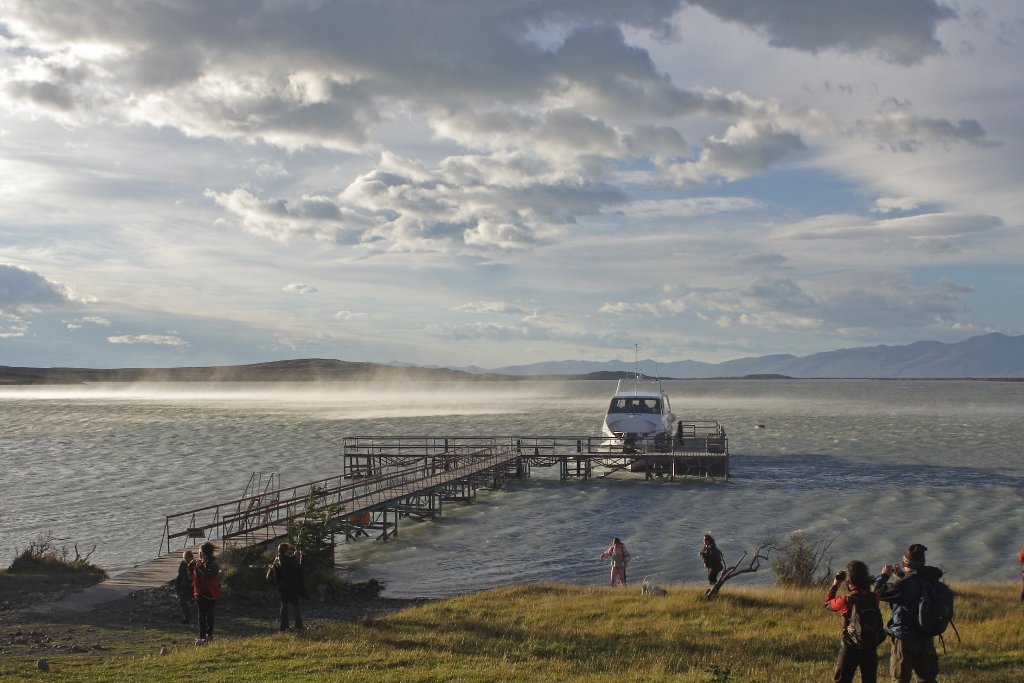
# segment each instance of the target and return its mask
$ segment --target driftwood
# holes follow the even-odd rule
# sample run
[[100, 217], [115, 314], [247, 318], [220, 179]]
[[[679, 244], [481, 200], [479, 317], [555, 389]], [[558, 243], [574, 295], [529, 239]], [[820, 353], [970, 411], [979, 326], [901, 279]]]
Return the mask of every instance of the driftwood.
[[715, 597], [723, 585], [729, 580], [737, 576], [758, 571], [762, 562], [768, 561], [771, 552], [777, 549], [776, 544], [772, 541], [763, 543], [755, 550], [754, 554], [745, 567], [740, 567], [749, 554], [745, 551], [743, 555], [731, 566], [724, 569], [719, 576], [715, 584], [709, 587], [705, 592], [702, 599], [709, 600]]

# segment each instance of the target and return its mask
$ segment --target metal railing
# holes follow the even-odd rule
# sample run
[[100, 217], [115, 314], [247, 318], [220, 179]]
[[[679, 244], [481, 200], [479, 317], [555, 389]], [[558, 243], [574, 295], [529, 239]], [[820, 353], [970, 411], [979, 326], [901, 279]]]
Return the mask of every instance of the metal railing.
[[298, 485], [265, 492], [166, 516], [159, 555], [174, 553], [174, 541], [180, 541], [182, 548], [199, 539], [218, 538], [222, 543], [235, 542], [246, 545], [268, 540], [281, 535], [289, 523], [301, 518], [306, 514], [312, 500], [317, 507], [326, 507], [339, 517], [368, 511], [412, 495], [416, 495], [504, 464], [518, 457], [506, 447], [497, 447], [493, 445], [475, 450], [463, 449], [440, 460], [419, 458], [415, 464], [355, 479], [340, 475]]

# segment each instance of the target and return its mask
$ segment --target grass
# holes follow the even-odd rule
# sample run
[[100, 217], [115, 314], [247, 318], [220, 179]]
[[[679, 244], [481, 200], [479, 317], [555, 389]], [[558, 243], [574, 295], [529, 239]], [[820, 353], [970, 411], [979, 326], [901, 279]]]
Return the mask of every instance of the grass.
[[[668, 597], [642, 597], [638, 590], [552, 585], [511, 586], [471, 595], [426, 603], [379, 618], [335, 624], [298, 634], [224, 638], [199, 649], [189, 644], [172, 645], [167, 655], [156, 654], [153, 639], [145, 640], [133, 654], [106, 658], [66, 655], [50, 658], [50, 673], [35, 672], [34, 659], [0, 661], [0, 680], [30, 680], [38, 676], [65, 681], [179, 681], [184, 677], [213, 681], [316, 680], [384, 682], [449, 681], [516, 681], [537, 682], [583, 680], [593, 683], [633, 681], [673, 681], [701, 683], [795, 683], [830, 680], [838, 645], [839, 617], [823, 609], [823, 590], [756, 587], [727, 589], [711, 603], [700, 602], [701, 589], [695, 586], [669, 587]], [[957, 624], [964, 641], [947, 634], [948, 653], [940, 656], [941, 680], [945, 683], [1006, 683], [1024, 680], [1024, 607], [1016, 600], [1018, 587], [1013, 583], [953, 585], [959, 591]], [[888, 644], [880, 648], [880, 680], [887, 680]]]

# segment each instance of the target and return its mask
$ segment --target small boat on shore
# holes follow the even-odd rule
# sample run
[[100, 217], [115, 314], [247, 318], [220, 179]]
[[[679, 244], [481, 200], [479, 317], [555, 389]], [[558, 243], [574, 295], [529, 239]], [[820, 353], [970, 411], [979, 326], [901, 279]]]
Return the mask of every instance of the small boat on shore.
[[672, 411], [670, 401], [659, 379], [647, 378], [637, 374], [634, 378], [619, 380], [605, 417], [602, 432], [609, 440], [609, 446], [614, 448], [621, 447], [625, 452], [649, 449], [662, 449], [671, 447], [676, 416]]

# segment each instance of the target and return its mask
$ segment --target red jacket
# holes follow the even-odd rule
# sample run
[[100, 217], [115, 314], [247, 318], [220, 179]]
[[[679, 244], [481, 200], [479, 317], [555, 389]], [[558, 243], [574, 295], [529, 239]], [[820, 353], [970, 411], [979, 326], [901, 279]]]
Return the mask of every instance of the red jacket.
[[[841, 613], [844, 619], [844, 625], [849, 617], [850, 607], [848, 594], [840, 597], [836, 597], [837, 588], [830, 586], [825, 603], [825, 607], [833, 611]], [[879, 604], [879, 596], [869, 589], [863, 590], [856, 588], [852, 588], [852, 594], [871, 594], [876, 604]]]
[[1023, 546], [1019, 554], [1019, 564], [1020, 562], [1022, 568], [1022, 572], [1024, 572], [1024, 548]]

